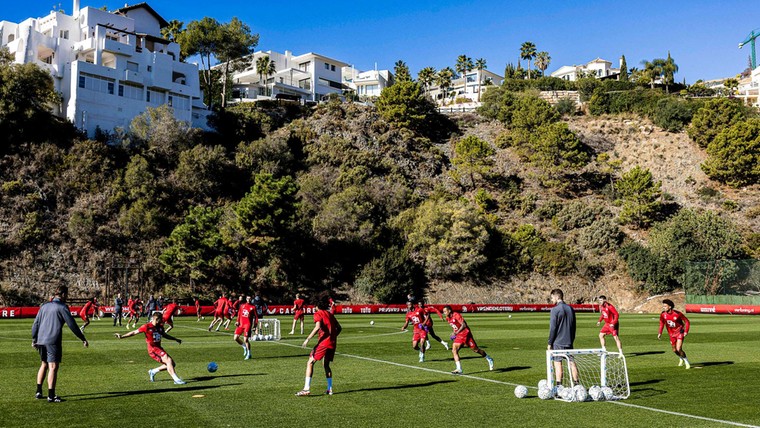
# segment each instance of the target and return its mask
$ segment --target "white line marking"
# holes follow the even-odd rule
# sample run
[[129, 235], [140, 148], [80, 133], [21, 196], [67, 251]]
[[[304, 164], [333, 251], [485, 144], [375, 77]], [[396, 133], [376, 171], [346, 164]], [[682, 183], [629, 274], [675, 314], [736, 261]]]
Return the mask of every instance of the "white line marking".
[[611, 401], [608, 403], [615, 404], [645, 410], [668, 414], [678, 416], [697, 419], [706, 421], [719, 423], [736, 426], [745, 427], [750, 427], [757, 428], [758, 426], [723, 420], [705, 417], [670, 411], [654, 408], [637, 405], [623, 402], [619, 401]]

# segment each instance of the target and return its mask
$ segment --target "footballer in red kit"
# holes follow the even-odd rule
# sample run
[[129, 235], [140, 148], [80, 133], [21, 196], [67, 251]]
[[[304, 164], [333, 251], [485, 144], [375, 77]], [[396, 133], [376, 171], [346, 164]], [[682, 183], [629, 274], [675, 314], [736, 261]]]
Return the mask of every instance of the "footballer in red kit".
[[322, 361], [327, 381], [327, 386], [326, 395], [332, 395], [332, 372], [329, 364], [333, 361], [337, 344], [337, 338], [342, 329], [340, 324], [335, 317], [329, 310], [328, 296], [322, 296], [317, 303], [317, 310], [313, 316], [315, 327], [305, 340], [302, 346], [307, 348], [309, 340], [315, 335], [319, 335], [317, 344], [313, 349], [307, 362], [304, 389], [298, 392], [296, 396], [305, 396], [310, 395], [310, 388], [313, 371], [313, 367], [316, 361]]
[[673, 352], [680, 358], [678, 366], [685, 365], [688, 370], [691, 366], [685, 352], [682, 348], [683, 342], [689, 331], [690, 323], [684, 314], [674, 309], [674, 303], [670, 300], [666, 298], [663, 302], [663, 310], [660, 316], [660, 322], [658, 336], [658, 341], [661, 337], [662, 331], [666, 326], [670, 339], [670, 341]]
[[405, 331], [411, 322], [413, 330], [412, 347], [415, 350], [419, 351], [419, 362], [424, 362], [424, 358], [426, 349], [425, 345], [428, 333], [428, 328], [425, 322], [429, 317], [424, 309], [416, 307], [409, 300], [407, 303], [407, 310], [405, 322], [400, 330]]
[[94, 298], [90, 298], [81, 309], [79, 313], [80, 318], [84, 321], [83, 325], [79, 328], [83, 333], [84, 329], [90, 324], [90, 314], [95, 312], [93, 311], [98, 307], [96, 303]]
[[614, 306], [608, 302], [606, 296], [602, 295], [598, 297], [600, 311], [600, 315], [597, 326], [604, 320], [604, 325], [599, 334], [600, 343], [602, 348], [606, 350], [606, 346], [605, 335], [612, 335], [617, 345], [619, 353], [622, 355], [622, 345], [619, 336], [619, 316], [618, 312]]
[[250, 296], [246, 296], [246, 301], [238, 307], [238, 318], [236, 322], [236, 327], [233, 338], [236, 342], [242, 346], [244, 350], [244, 359], [247, 360], [251, 358], [250, 338], [251, 334], [252, 326], [258, 324], [258, 318], [255, 306], [251, 304], [251, 300]]
[[288, 334], [294, 334], [297, 321], [300, 321], [300, 334], [304, 334], [304, 301], [300, 294], [296, 294], [296, 298], [292, 309], [294, 314], [293, 324], [291, 330]]
[[[436, 334], [434, 329], [433, 324], [432, 314], [434, 313], [438, 315], [441, 320], [445, 321], [445, 319], [441, 312], [433, 306], [425, 306], [424, 301], [420, 299], [417, 303], [418, 308], [423, 309], [428, 316], [425, 322], [425, 325], [427, 328], [428, 335], [436, 341], [441, 343], [443, 347], [447, 350], [449, 350], [449, 346], [447, 342], [443, 340]], [[430, 348], [429, 340], [426, 345], [426, 349]]]
[[478, 347], [466, 322], [460, 314], [453, 311], [449, 304], [443, 307], [443, 313], [447, 321], [453, 329], [453, 333], [450, 338], [453, 340], [452, 351], [456, 367], [452, 374], [463, 374], [459, 354], [460, 348], [464, 345], [470, 347], [473, 351], [486, 359], [489, 366], [489, 370], [493, 370], [494, 364], [493, 359], [484, 351]]
[[174, 328], [173, 323], [173, 316], [178, 312], [179, 308], [178, 303], [177, 305], [176, 300], [171, 300], [173, 301], [164, 308], [162, 318], [163, 324], [168, 325], [168, 328], [165, 328], [165, 331], [168, 332]]
[[222, 324], [224, 320], [228, 302], [227, 298], [225, 293], [222, 293], [220, 297], [214, 303], [214, 317], [208, 328], [208, 331], [211, 331], [216, 324], [216, 331], [218, 331]]
[[147, 350], [150, 357], [163, 365], [149, 371], [149, 378], [152, 383], [155, 379], [155, 375], [160, 371], [167, 370], [173, 379], [175, 384], [181, 385], [187, 383], [176, 375], [175, 366], [177, 365], [161, 346], [161, 341], [163, 337], [175, 341], [181, 345], [181, 340], [170, 335], [164, 331], [162, 323], [162, 314], [158, 312], [154, 312], [151, 316], [150, 321], [139, 328], [122, 335], [118, 333], [114, 334], [117, 339], [121, 339], [131, 337], [140, 333], [144, 333], [147, 346]]
[[201, 304], [199, 298], [196, 296], [194, 299], [194, 304], [196, 312], [197, 320], [198, 323], [200, 321], [205, 318], [203, 317], [202, 316]]

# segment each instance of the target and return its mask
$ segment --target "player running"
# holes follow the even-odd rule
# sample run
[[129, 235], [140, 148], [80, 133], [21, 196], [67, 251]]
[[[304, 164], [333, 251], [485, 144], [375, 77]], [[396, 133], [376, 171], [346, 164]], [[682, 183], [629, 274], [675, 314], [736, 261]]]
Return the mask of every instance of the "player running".
[[294, 316], [292, 328], [289, 334], [292, 335], [294, 334], [296, 324], [300, 319], [300, 334], [303, 335], [304, 333], [304, 299], [302, 299], [300, 294], [297, 293], [292, 310], [293, 310]]
[[226, 293], [222, 293], [219, 299], [214, 302], [215, 311], [214, 309], [214, 317], [211, 323], [208, 328], [208, 331], [211, 331], [215, 324], [219, 323], [218, 324], [215, 331], [218, 331], [224, 320], [226, 314], [228, 310], [229, 301], [226, 296]]
[[407, 311], [405, 323], [400, 329], [405, 332], [410, 322], [412, 323], [413, 328], [412, 349], [419, 351], [419, 362], [424, 362], [426, 349], [425, 344], [427, 341], [428, 329], [425, 323], [429, 316], [424, 309], [417, 307], [416, 309], [412, 302], [407, 302]]
[[84, 322], [82, 326], [80, 326], [80, 331], [84, 332], [85, 328], [90, 324], [91, 315], [89, 315], [98, 309], [98, 307], [95, 298], [90, 298], [80, 310], [78, 314], [83, 321]]
[[202, 316], [202, 312], [201, 305], [199, 298], [197, 297], [198, 296], [194, 297], [194, 304], [196, 312], [197, 320], [197, 322], [200, 322], [201, 320], [205, 320], [205, 317]]
[[173, 321], [173, 316], [178, 313], [179, 307], [174, 298], [171, 302], [164, 308], [162, 316], [162, 321], [164, 325], [168, 325], [168, 328], [165, 328], [165, 332], [169, 332], [174, 328]]
[[130, 327], [130, 321], [132, 324], [132, 328], [136, 328], [136, 325], [139, 321], [142, 310], [142, 303], [139, 296], [135, 296], [134, 299], [130, 299], [128, 309], [129, 307], [129, 313], [130, 317], [128, 320], [126, 328], [129, 329]]
[[229, 325], [232, 319], [237, 316], [239, 307], [243, 302], [244, 297], [242, 294], [237, 296], [239, 297], [233, 301], [230, 301], [227, 312], [226, 317], [227, 318], [224, 325], [225, 330], [229, 330]]
[[238, 309], [238, 318], [235, 324], [236, 327], [233, 338], [236, 342], [242, 346], [244, 350], [244, 359], [248, 361], [251, 357], [251, 348], [249, 338], [250, 340], [252, 326], [258, 324], [258, 318], [255, 306], [251, 304], [251, 297], [247, 295], [245, 303], [241, 304]]
[[623, 354], [621, 342], [618, 335], [619, 329], [619, 314], [615, 307], [607, 301], [606, 295], [599, 295], [598, 300], [600, 307], [600, 317], [596, 324], [598, 327], [603, 320], [605, 323], [599, 334], [600, 343], [603, 349], [606, 350], [606, 345], [605, 336], [608, 334], [612, 335], [617, 345], [619, 353]]
[[[432, 306], [425, 306], [424, 301], [420, 300], [416, 303], [420, 309], [424, 310], [428, 317], [426, 318], [425, 325], [427, 328], [428, 335], [435, 340], [443, 345], [446, 350], [449, 350], [449, 346], [447, 342], [439, 337], [435, 332], [433, 326], [433, 322], [431, 314], [435, 313], [439, 316], [441, 320], [445, 321], [444, 317], [439, 310]], [[430, 349], [430, 345], [429, 341], [426, 341], [426, 349]]]
[[466, 322], [460, 314], [453, 311], [449, 304], [443, 307], [443, 313], [447, 321], [452, 326], [453, 332], [451, 339], [453, 340], [452, 351], [456, 367], [452, 374], [463, 374], [459, 354], [460, 348], [464, 345], [470, 347], [473, 351], [486, 359], [488, 363], [489, 370], [493, 370], [494, 366], [494, 361], [487, 353], [478, 347]]
[[154, 369], [149, 370], [148, 374], [151, 382], [154, 382], [156, 374], [161, 371], [167, 370], [173, 379], [175, 384], [182, 385], [186, 383], [176, 373], [175, 368], [176, 364], [173, 359], [169, 356], [161, 346], [161, 341], [162, 337], [175, 341], [181, 345], [181, 340], [172, 336], [165, 332], [161, 323], [161, 313], [155, 311], [151, 316], [149, 322], [141, 326], [139, 329], [131, 331], [123, 335], [116, 333], [114, 334], [117, 339], [121, 339], [133, 336], [144, 332], [149, 356], [157, 362], [162, 363], [162, 365]]
[[690, 323], [687, 317], [682, 313], [674, 309], [674, 303], [668, 299], [663, 299], [663, 310], [660, 316], [660, 323], [658, 335], [658, 341], [661, 337], [663, 327], [667, 327], [668, 332], [673, 352], [680, 358], [678, 367], [685, 365], [686, 369], [692, 368], [685, 353], [682, 348], [683, 342], [689, 331], [690, 327]]
[[333, 314], [328, 311], [329, 307], [328, 301], [326, 297], [322, 297], [317, 303], [317, 310], [313, 316], [315, 327], [305, 340], [302, 346], [307, 347], [309, 341], [314, 335], [319, 334], [317, 345], [313, 348], [306, 366], [305, 380], [304, 389], [295, 394], [298, 396], [306, 396], [310, 395], [310, 387], [313, 371], [313, 367], [316, 361], [322, 360], [327, 381], [327, 386], [326, 395], [332, 395], [332, 372], [329, 363], [333, 361], [337, 344], [337, 338], [342, 329], [341, 326]]

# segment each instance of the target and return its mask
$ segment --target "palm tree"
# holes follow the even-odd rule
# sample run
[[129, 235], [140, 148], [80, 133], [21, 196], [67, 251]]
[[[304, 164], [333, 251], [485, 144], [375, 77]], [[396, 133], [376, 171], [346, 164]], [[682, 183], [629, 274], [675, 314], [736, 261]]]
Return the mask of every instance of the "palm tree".
[[531, 79], [531, 63], [532, 59], [536, 57], [536, 48], [535, 44], [529, 41], [525, 41], [521, 46], [520, 53], [520, 58], [524, 60], [529, 60], [528, 75], [528, 79]]
[[669, 84], [674, 84], [674, 74], [678, 72], [679, 68], [672, 58], [670, 53], [668, 50], [668, 56], [662, 65], [662, 72], [664, 80], [666, 87], [666, 93], [669, 93]]
[[276, 65], [274, 61], [270, 59], [268, 55], [260, 57], [256, 60], [256, 71], [260, 78], [260, 82], [263, 81], [262, 85], [265, 89], [265, 96], [266, 94], [266, 83], [263, 78], [264, 76], [268, 77], [276, 73]]
[[436, 77], [436, 72], [435, 68], [431, 67], [425, 67], [420, 70], [418, 74], [418, 81], [423, 85], [426, 97], [430, 85], [432, 84]]
[[162, 37], [171, 41], [176, 42], [179, 34], [182, 33], [184, 22], [176, 20], [171, 20], [166, 27], [161, 28], [161, 33]]
[[478, 71], [478, 96], [477, 101], [480, 102], [481, 88], [482, 77], [481, 76], [483, 70], [487, 68], [487, 64], [485, 59], [483, 58], [479, 58], [475, 60], [475, 67]]
[[644, 68], [641, 72], [642, 77], [650, 83], [650, 88], [654, 89], [655, 82], [662, 74], [662, 66], [666, 60], [660, 59], [655, 59], [651, 61], [643, 60], [641, 63]]
[[551, 57], [549, 55], [547, 51], [540, 51], [535, 56], [535, 66], [542, 71], [542, 75], [545, 75], [545, 71], [548, 67], [551, 61]]
[[463, 78], [464, 86], [464, 93], [466, 96], [466, 74], [475, 67], [474, 66], [471, 58], [464, 55], [460, 55], [457, 59], [456, 63], [455, 68], [458, 74]]
[[451, 86], [451, 81], [454, 75], [454, 71], [450, 67], [446, 67], [438, 72], [436, 78], [436, 82], [440, 88], [443, 92], [443, 99], [445, 100], [448, 88]]

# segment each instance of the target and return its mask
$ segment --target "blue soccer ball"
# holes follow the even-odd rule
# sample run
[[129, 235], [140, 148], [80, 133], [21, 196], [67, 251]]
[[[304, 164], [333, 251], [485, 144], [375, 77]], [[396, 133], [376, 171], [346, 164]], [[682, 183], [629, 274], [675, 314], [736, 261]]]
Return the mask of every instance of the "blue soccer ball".
[[214, 362], [210, 362], [207, 367], [207, 370], [212, 373], [217, 371], [218, 369], [218, 365]]

